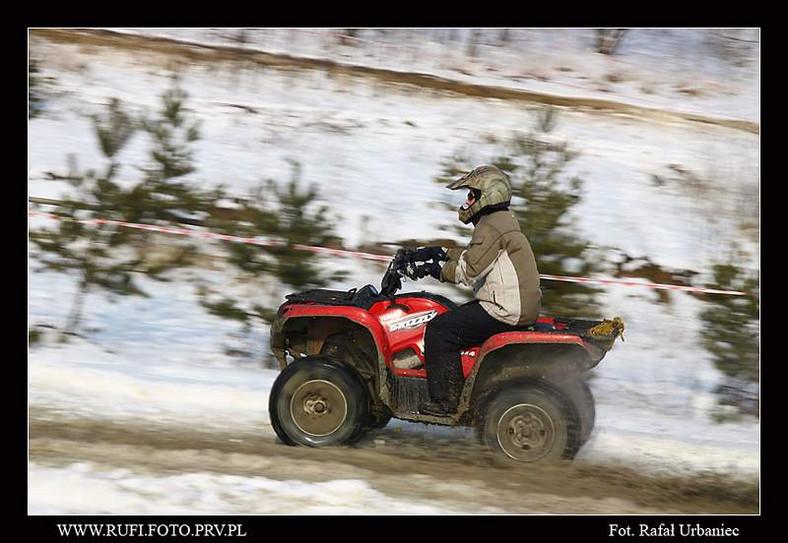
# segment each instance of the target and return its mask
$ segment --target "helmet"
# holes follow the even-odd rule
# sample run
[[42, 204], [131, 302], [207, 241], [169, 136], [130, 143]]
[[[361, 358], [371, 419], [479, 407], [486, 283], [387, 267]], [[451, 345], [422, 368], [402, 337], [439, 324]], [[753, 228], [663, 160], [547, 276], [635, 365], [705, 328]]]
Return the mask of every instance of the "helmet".
[[480, 165], [462, 177], [447, 185], [448, 189], [455, 190], [464, 188], [473, 189], [477, 194], [476, 200], [470, 207], [461, 206], [458, 210], [459, 220], [466, 224], [472, 221], [482, 209], [494, 206], [508, 205], [512, 196], [511, 182], [506, 174], [494, 165]]

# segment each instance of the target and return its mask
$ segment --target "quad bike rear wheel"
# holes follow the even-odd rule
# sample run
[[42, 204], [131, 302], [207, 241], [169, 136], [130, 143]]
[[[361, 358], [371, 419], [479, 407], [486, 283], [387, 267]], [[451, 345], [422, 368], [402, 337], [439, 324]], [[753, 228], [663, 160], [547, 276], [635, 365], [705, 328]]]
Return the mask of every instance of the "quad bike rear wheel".
[[571, 421], [555, 396], [544, 390], [535, 387], [527, 388], [513, 387], [505, 389], [492, 399], [486, 408], [478, 429], [483, 442], [503, 460], [527, 463], [544, 462], [554, 462], [571, 455], [570, 438], [570, 429]]
[[575, 410], [576, 418], [572, 431], [577, 439], [573, 439], [574, 445], [568, 456], [573, 458], [589, 439], [594, 428], [596, 415], [596, 410], [594, 397], [588, 385], [582, 378], [572, 380], [563, 390], [571, 402]]
[[288, 445], [302, 445], [314, 447], [352, 443], [362, 436], [369, 415], [369, 400], [367, 391], [354, 371], [338, 362], [319, 356], [310, 356], [292, 362], [280, 373], [271, 390], [269, 401], [269, 413], [272, 425], [279, 438]]
[[589, 387], [582, 375], [576, 375], [569, 374], [561, 377], [554, 377], [549, 380], [549, 391], [562, 407], [568, 417], [569, 433], [568, 447], [565, 451], [565, 458], [572, 459], [589, 439], [595, 424], [595, 400]]

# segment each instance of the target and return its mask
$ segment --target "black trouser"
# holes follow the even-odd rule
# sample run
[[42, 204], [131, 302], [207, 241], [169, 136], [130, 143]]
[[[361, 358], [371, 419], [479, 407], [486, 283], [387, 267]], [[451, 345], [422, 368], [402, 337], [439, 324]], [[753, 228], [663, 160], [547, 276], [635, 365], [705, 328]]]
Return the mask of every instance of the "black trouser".
[[426, 328], [424, 344], [425, 348], [425, 361], [429, 394], [432, 401], [453, 409], [458, 405], [464, 381], [461, 363], [461, 350], [480, 345], [491, 336], [497, 333], [513, 330], [515, 328], [493, 318], [483, 309], [478, 301], [472, 301], [453, 310], [440, 314], [429, 322]]

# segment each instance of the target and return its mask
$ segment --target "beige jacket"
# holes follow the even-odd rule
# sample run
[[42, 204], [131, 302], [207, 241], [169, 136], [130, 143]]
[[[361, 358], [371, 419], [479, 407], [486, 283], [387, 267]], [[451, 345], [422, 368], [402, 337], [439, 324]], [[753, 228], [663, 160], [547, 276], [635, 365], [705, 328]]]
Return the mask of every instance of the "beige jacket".
[[482, 216], [476, 225], [470, 242], [466, 248], [448, 249], [448, 260], [442, 268], [441, 281], [463, 284], [473, 288], [475, 298], [479, 300], [483, 308], [493, 317], [507, 324], [520, 326], [533, 323], [539, 315], [541, 304], [540, 282], [535, 259], [530, 244], [520, 228], [517, 220], [510, 211], [504, 210]]

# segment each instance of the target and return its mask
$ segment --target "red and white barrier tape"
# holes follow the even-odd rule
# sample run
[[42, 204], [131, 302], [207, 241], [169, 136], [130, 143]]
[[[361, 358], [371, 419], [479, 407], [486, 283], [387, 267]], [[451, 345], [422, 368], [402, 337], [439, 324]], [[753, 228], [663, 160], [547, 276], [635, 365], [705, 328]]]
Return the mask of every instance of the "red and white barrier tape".
[[[110, 225], [127, 228], [143, 230], [168, 234], [178, 235], [262, 246], [275, 246], [284, 247], [288, 245], [284, 242], [266, 239], [242, 237], [216, 233], [208, 231], [199, 231], [183, 228], [167, 227], [104, 219], [67, 219], [90, 224]], [[392, 257], [385, 255], [377, 255], [360, 252], [294, 244], [292, 248], [298, 250], [339, 256], [381, 261], [389, 261]], [[55, 220], [63, 220], [63, 218], [56, 215], [38, 212], [30, 210], [30, 216]]]
[[738, 296], [745, 296], [751, 294], [747, 292], [715, 289], [700, 287], [638, 282], [615, 279], [596, 278], [594, 279], [540, 274], [540, 279], [577, 283], [610, 284], [629, 287], [644, 287], [653, 289], [657, 289], [712, 294], [722, 294]]
[[[182, 228], [166, 227], [102, 219], [84, 219], [77, 222], [108, 225], [178, 235], [263, 246], [286, 246], [284, 242], [255, 238], [241, 237], [215, 233], [208, 231], [198, 231]], [[615, 279], [574, 277], [545, 274], [540, 274], [540, 278], [544, 280], [588, 284], [605, 284], [629, 287], [643, 287], [647, 288], [698, 293], [731, 295], [736, 296], [746, 296], [752, 294], [747, 292], [665, 284], [637, 282]], [[381, 261], [390, 261], [392, 257], [385, 255], [377, 255], [368, 253], [294, 244], [290, 247], [296, 250], [352, 258]], [[44, 218], [54, 220], [64, 219], [55, 215], [37, 212], [30, 210], [29, 216]]]

